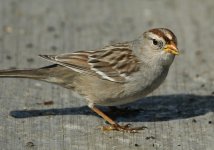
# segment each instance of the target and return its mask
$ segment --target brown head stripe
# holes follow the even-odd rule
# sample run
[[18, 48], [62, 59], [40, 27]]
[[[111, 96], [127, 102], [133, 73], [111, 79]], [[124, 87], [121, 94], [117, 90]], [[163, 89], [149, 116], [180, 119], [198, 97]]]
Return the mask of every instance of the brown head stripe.
[[[161, 37], [165, 40], [167, 44], [171, 44], [169, 43], [172, 41], [177, 45], [177, 41], [175, 36], [173, 32], [168, 29], [162, 28], [156, 29], [158, 28], [149, 30], [149, 32], [151, 32], [159, 36], [160, 37]], [[171, 41], [166, 35], [164, 32], [166, 32], [171, 35], [172, 39]]]

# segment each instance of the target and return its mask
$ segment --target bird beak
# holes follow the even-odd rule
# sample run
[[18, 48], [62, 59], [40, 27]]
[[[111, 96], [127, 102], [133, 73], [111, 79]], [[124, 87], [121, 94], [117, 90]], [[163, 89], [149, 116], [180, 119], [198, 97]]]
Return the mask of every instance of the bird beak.
[[165, 48], [164, 46], [164, 51], [171, 53], [175, 55], [178, 55], [179, 53], [179, 51], [174, 43], [169, 43], [171, 44], [166, 44]]

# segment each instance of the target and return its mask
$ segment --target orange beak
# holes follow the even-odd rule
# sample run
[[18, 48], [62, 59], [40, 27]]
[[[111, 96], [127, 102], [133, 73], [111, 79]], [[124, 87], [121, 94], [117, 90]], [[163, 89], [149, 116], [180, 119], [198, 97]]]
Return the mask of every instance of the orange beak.
[[167, 44], [164, 48], [164, 51], [174, 54], [174, 55], [178, 55], [179, 53], [179, 51], [174, 43], [169, 43], [171, 44]]

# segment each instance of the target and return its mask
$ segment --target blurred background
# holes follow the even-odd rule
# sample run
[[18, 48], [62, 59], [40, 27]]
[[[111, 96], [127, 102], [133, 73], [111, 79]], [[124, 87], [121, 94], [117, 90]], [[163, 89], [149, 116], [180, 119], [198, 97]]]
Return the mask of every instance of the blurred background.
[[36, 81], [20, 79], [0, 79], [0, 149], [52, 149], [137, 149], [199, 149], [212, 149], [214, 141], [214, 117], [213, 113], [214, 107], [214, 60], [213, 56], [214, 42], [214, 0], [208, 0], [155, 0], [80, 0], [0, 0], [0, 69], [41, 67], [51, 63], [36, 56], [40, 54], [57, 54], [82, 50], [91, 50], [100, 48], [113, 42], [117, 42], [133, 40], [145, 31], [151, 28], [162, 27], [171, 29], [176, 34], [181, 55], [177, 56], [171, 68], [167, 79], [164, 84], [147, 98], [132, 105], [127, 106], [130, 113], [114, 119], [123, 123], [131, 122], [135, 125], [146, 125], [147, 129], [138, 134], [104, 133], [96, 128], [105, 122], [85, 107], [85, 103], [74, 97], [71, 92], [58, 86]]

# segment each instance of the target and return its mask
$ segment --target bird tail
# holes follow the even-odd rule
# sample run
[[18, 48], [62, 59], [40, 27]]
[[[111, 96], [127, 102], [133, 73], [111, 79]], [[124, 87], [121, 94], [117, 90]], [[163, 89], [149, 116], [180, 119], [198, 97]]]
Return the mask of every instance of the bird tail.
[[41, 80], [45, 78], [46, 76], [45, 77], [45, 72], [41, 69], [33, 69], [17, 70], [12, 69], [10, 70], [0, 70], [0, 78], [28, 78], [32, 79]]
[[72, 70], [65, 67], [63, 67], [57, 64], [52, 64], [54, 65], [46, 66], [41, 68], [33, 69], [26, 69], [18, 70], [14, 69], [8, 70], [0, 70], [0, 78], [28, 78], [36, 80], [44, 81], [46, 82], [58, 84], [62, 86], [67, 87], [67, 85], [72, 82], [74, 77], [75, 77], [75, 73]]
[[27, 78], [39, 80], [46, 80], [47, 78], [52, 76], [52, 74], [56, 74], [55, 75], [60, 73], [61, 72], [56, 70], [58, 69], [55, 69], [60, 67], [60, 66], [56, 64], [51, 65], [40, 68], [34, 69], [12, 69], [4, 70], [0, 70], [0, 78]]

